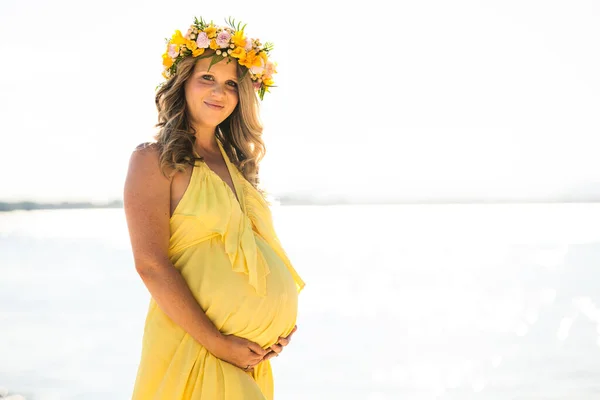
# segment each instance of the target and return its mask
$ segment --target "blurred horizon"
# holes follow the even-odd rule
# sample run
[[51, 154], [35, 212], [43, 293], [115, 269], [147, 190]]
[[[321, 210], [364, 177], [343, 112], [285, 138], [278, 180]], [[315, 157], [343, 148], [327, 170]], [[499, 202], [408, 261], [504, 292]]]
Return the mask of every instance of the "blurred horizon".
[[185, 31], [196, 15], [221, 25], [229, 15], [246, 24], [247, 35], [275, 43], [273, 58], [278, 64], [276, 86], [261, 105], [267, 154], [261, 165], [261, 182], [272, 195], [357, 201], [510, 201], [600, 201], [600, 117], [600, 52], [600, 3], [581, 0], [569, 2], [499, 0], [482, 3], [474, 0], [385, 3], [381, 0], [340, 7], [334, 2], [307, 1], [304, 7], [289, 11], [276, 1], [267, 0], [259, 7], [247, 2], [199, 4], [185, 0], [167, 10], [161, 1], [108, 1], [81, 3], [71, 0], [21, 2], [10, 0], [0, 3], [0, 46], [12, 61], [0, 63], [0, 109], [1, 127], [0, 168], [3, 172], [0, 200], [48, 202], [77, 201], [106, 202], [121, 199], [129, 157], [136, 145], [151, 139], [155, 127], [154, 89], [160, 81], [164, 40], [177, 29]]

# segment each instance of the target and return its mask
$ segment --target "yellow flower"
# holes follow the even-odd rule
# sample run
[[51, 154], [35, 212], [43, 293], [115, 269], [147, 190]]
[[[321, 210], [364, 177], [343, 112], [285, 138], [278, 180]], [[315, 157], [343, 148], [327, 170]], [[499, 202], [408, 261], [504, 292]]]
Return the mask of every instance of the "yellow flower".
[[218, 44], [217, 44], [215, 39], [212, 39], [209, 46], [211, 49], [215, 50], [219, 49], [219, 48]]
[[212, 22], [209, 26], [204, 29], [204, 32], [207, 34], [208, 38], [212, 38], [211, 39], [216, 37], [216, 27], [213, 26], [213, 24]]
[[263, 60], [265, 65], [267, 64], [268, 58], [266, 52], [260, 52], [259, 55]]
[[252, 51], [247, 52], [245, 59], [239, 61], [240, 64], [249, 68], [254, 67], [252, 66], [259, 67], [261, 66], [261, 57], [257, 56], [255, 50], [250, 50]]
[[181, 45], [186, 43], [187, 39], [184, 38], [181, 33], [180, 30], [176, 30], [175, 34], [172, 37], [171, 41], [169, 41], [173, 44], [176, 44]]
[[186, 40], [185, 46], [191, 51], [193, 51], [197, 49], [197, 45], [195, 41], [190, 40]]
[[261, 67], [262, 63], [261, 62], [261, 58], [257, 56], [255, 56], [251, 61], [251, 67]]
[[204, 53], [205, 49], [203, 48], [198, 48], [194, 50], [193, 49], [192, 56], [195, 57], [196, 57]]
[[246, 56], [246, 51], [241, 47], [236, 47], [230, 54], [232, 57], [244, 60]]
[[244, 32], [242, 31], [237, 31], [232, 37], [231, 39], [233, 44], [238, 47], [245, 48], [246, 44], [246, 39], [244, 36]]
[[272, 78], [265, 78], [267, 79], [263, 79], [263, 81], [264, 85], [268, 86], [272, 86], [274, 82]]
[[166, 71], [163, 71], [162, 75], [165, 79], [169, 79], [169, 76], [168, 76]]
[[173, 64], [173, 60], [166, 53], [162, 55], [163, 61], [163, 66], [166, 68], [170, 68]]

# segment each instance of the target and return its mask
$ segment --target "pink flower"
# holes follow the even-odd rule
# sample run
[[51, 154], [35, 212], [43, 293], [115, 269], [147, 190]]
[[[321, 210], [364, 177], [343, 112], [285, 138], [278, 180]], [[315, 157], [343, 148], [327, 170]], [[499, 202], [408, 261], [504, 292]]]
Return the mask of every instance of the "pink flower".
[[245, 50], [248, 51], [252, 50], [253, 46], [253, 40], [248, 38], [246, 40]]
[[250, 68], [250, 72], [251, 72], [255, 75], [261, 75], [263, 72], [265, 68], [265, 64], [263, 59], [261, 58], [263, 57], [259, 57], [259, 58], [261, 65], [259, 66], [253, 66]]
[[262, 84], [262, 82], [258, 82], [254, 81], [253, 84], [254, 89], [256, 90], [260, 89], [260, 88]]
[[275, 68], [275, 64], [273, 62], [269, 61], [268, 61], [265, 68], [265, 74], [270, 75], [271, 75], [276, 72]]
[[221, 31], [217, 36], [216, 41], [217, 45], [221, 48], [225, 48], [229, 47], [229, 42], [231, 38], [231, 34], [229, 32], [225, 31]]
[[196, 41], [196, 43], [199, 48], [208, 48], [210, 43], [210, 40], [205, 32], [199, 32]]
[[168, 49], [168, 55], [173, 59], [175, 59], [179, 54], [179, 46], [175, 44], [169, 44]]

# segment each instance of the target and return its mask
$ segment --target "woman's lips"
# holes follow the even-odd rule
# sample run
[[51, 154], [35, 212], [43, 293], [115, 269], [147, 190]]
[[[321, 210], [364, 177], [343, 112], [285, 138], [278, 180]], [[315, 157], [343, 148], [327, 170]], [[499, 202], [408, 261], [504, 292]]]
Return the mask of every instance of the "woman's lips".
[[208, 107], [213, 109], [220, 110], [224, 108], [224, 106], [222, 106], [214, 104], [208, 102], [204, 102]]

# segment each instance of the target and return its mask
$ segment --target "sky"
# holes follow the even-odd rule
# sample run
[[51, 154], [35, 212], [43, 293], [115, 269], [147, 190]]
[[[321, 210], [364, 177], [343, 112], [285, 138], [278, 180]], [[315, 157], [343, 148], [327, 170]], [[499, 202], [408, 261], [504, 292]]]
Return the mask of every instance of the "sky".
[[371, 199], [476, 198], [550, 198], [566, 193], [596, 193], [600, 202], [600, 43], [600, 3], [594, 0], [538, 1], [533, 0], [354, 2], [308, 0], [299, 6], [279, 1], [179, 2], [135, 1], [32, 1], [1, 0], [0, 5], [0, 172], [0, 201], [107, 201], [121, 198], [129, 158], [136, 145], [152, 139], [155, 129], [154, 89], [162, 80], [161, 56], [167, 39], [178, 29], [185, 32], [196, 16], [222, 24], [229, 15], [247, 24], [246, 34], [276, 44], [271, 58], [278, 63], [276, 86], [260, 106], [267, 152], [261, 167], [261, 180], [270, 193], [303, 193], [318, 196], [345, 196]]

